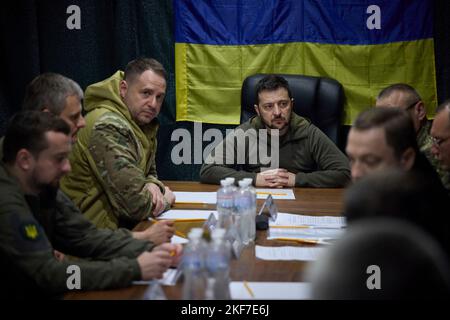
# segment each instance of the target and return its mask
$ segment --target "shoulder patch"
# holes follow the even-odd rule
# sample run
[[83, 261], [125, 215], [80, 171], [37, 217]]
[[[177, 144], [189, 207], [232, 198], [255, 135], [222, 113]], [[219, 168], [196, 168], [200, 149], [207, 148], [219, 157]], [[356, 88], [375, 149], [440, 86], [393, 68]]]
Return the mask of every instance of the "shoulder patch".
[[41, 235], [39, 231], [38, 232], [38, 227], [36, 223], [31, 222], [29, 223], [22, 224], [21, 230], [20, 230], [22, 235], [24, 238], [29, 240], [32, 241], [38, 240], [38, 239]]
[[18, 250], [25, 252], [47, 250], [51, 249], [51, 245], [44, 230], [40, 224], [36, 220], [32, 218], [22, 218], [17, 214], [12, 214], [10, 222], [12, 227], [11, 232], [12, 230], [13, 237], [15, 238], [14, 245]]

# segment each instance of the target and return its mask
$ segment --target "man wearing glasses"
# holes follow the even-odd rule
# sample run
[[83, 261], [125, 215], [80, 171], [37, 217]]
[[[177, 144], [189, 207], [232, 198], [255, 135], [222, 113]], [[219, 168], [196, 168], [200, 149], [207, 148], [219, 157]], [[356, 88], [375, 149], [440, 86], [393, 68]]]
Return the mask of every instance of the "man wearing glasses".
[[[287, 80], [280, 76], [274, 75], [267, 75], [257, 83], [255, 107], [257, 115], [241, 125], [229, 135], [210, 153], [200, 171], [200, 182], [218, 184], [220, 180], [230, 176], [238, 180], [245, 178], [252, 178], [256, 187], [282, 188], [287, 187], [343, 187], [350, 179], [350, 174], [348, 161], [345, 156], [329, 138], [308, 120], [297, 115], [293, 111], [294, 102]], [[236, 132], [242, 131], [246, 134], [253, 132], [261, 134], [262, 129], [268, 131], [268, 140], [262, 143], [263, 147], [271, 144], [271, 149], [280, 159], [277, 167], [269, 170], [262, 170], [265, 166], [259, 156], [256, 162], [251, 162], [252, 146], [245, 147], [244, 163], [239, 162], [239, 158], [236, 140]], [[273, 142], [275, 136], [279, 136], [279, 144], [276, 150], [272, 150]], [[261, 141], [260, 137], [258, 144], [258, 149]]]
[[384, 106], [385, 107], [398, 107], [407, 111], [413, 121], [415, 132], [416, 130], [417, 141], [420, 151], [425, 154], [425, 155], [439, 175], [442, 183], [450, 191], [450, 175], [448, 171], [441, 167], [440, 162], [433, 156], [432, 149], [433, 141], [430, 134], [432, 123], [432, 121], [427, 118], [425, 105], [417, 91], [409, 85], [401, 83], [397, 83], [387, 87], [380, 92], [376, 101], [376, 107]]
[[[433, 154], [439, 162], [443, 170], [445, 170], [447, 178], [450, 176], [450, 100], [447, 100], [438, 107], [436, 116], [431, 129], [431, 135], [433, 144], [431, 150]], [[448, 179], [446, 184], [444, 183], [448, 191], [450, 191], [450, 189], [446, 186], [450, 185], [450, 179]]]

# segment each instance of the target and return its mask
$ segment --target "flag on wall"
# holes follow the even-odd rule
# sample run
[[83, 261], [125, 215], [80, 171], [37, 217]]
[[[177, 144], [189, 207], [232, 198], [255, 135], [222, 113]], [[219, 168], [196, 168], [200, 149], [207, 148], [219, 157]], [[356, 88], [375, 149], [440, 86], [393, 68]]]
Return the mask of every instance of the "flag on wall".
[[249, 0], [174, 0], [177, 121], [197, 121], [222, 124], [238, 124], [240, 119], [240, 91], [243, 80], [248, 76], [257, 73], [276, 73], [299, 74], [334, 78], [343, 85], [346, 98], [344, 124], [351, 124], [359, 112], [374, 104], [377, 95], [381, 89], [391, 84], [400, 82], [409, 84], [416, 88], [426, 104], [429, 114], [433, 113], [437, 103], [433, 34], [432, 1], [420, 0]]

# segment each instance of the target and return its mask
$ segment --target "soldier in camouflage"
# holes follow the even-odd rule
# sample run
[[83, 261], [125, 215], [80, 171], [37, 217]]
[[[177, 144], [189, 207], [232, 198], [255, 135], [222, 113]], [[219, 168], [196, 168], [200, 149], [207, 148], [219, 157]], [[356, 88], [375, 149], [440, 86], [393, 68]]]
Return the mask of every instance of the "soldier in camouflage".
[[432, 155], [432, 148], [433, 142], [430, 133], [431, 127], [433, 122], [427, 118], [425, 106], [420, 96], [414, 88], [406, 84], [399, 83], [387, 87], [380, 92], [376, 101], [376, 106], [395, 107], [399, 107], [407, 111], [410, 115], [413, 121], [417, 136], [417, 140], [420, 151], [425, 154], [425, 155], [438, 174], [444, 186], [447, 190], [450, 190], [450, 173], [442, 167], [437, 159]]
[[[60, 74], [54, 73], [43, 73], [34, 78], [26, 87], [23, 105], [23, 109], [27, 111], [38, 111], [49, 112], [59, 117], [67, 122], [71, 129], [72, 144], [77, 140], [78, 131], [85, 126], [85, 120], [82, 114], [82, 102], [84, 95], [79, 85], [75, 81]], [[156, 244], [159, 244], [170, 241], [175, 231], [173, 221], [165, 220], [151, 226], [143, 232], [130, 232], [124, 228], [117, 229], [117, 232], [126, 233], [136, 238], [150, 241]], [[3, 156], [3, 136], [0, 140], [0, 160]], [[57, 256], [63, 258], [62, 253], [54, 252]]]
[[175, 200], [173, 192], [157, 179], [155, 159], [157, 145], [156, 136], [159, 125], [157, 119], [166, 91], [165, 71], [162, 65], [154, 59], [140, 58], [130, 62], [124, 72], [119, 71], [107, 79], [89, 86], [85, 92], [86, 126], [78, 133], [78, 139], [70, 156], [70, 160], [73, 170], [62, 179], [61, 188], [93, 223], [101, 228], [115, 229], [121, 226], [133, 227], [137, 222], [150, 217], [156, 217], [173, 204]]
[[[127, 231], [100, 230], [87, 220], [65, 195], [57, 190], [60, 178], [70, 170], [68, 158], [71, 148], [71, 129], [65, 121], [47, 112], [30, 111], [16, 114], [7, 130], [3, 146], [3, 159], [0, 164], [0, 269], [4, 275], [0, 292], [0, 298], [35, 298], [58, 297], [69, 289], [69, 267], [77, 266], [79, 273], [79, 290], [96, 290], [129, 286], [133, 280], [148, 280], [161, 277], [170, 265], [177, 264], [181, 253], [181, 246], [167, 243], [157, 246], [146, 240], [133, 239]], [[52, 250], [58, 250], [83, 259], [73, 261], [56, 259]]]

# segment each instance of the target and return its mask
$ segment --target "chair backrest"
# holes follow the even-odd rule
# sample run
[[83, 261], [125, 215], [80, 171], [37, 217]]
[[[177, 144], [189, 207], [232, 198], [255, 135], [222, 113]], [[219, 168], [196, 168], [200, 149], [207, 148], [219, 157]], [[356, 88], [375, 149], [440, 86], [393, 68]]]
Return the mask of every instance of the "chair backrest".
[[[341, 84], [335, 80], [329, 78], [287, 74], [278, 74], [288, 81], [294, 100], [294, 112], [299, 115], [307, 118], [320, 129], [335, 143], [339, 146], [339, 130], [341, 126], [344, 98], [344, 92]], [[243, 83], [241, 93], [241, 123], [245, 122], [251, 117], [255, 115], [254, 105], [256, 101], [256, 84], [267, 74], [256, 74], [246, 78]]]

